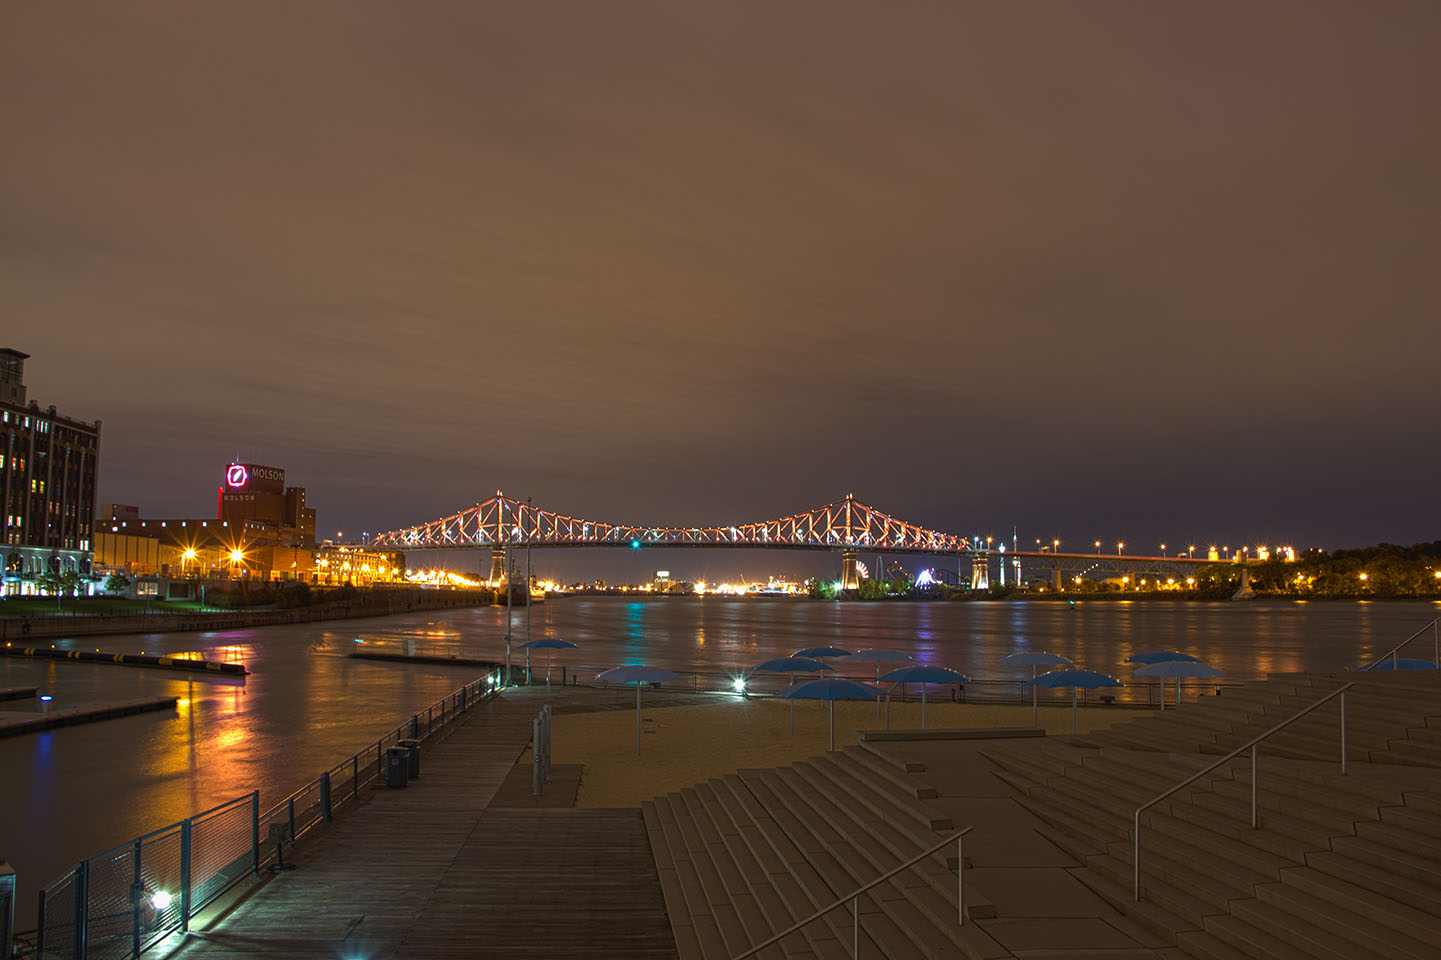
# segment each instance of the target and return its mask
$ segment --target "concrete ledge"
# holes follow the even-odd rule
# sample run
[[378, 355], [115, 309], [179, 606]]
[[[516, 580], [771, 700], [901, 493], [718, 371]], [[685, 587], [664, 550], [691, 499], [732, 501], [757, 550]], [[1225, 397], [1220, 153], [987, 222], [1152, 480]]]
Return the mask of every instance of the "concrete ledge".
[[10, 687], [8, 688], [0, 688], [0, 701], [8, 701], [33, 698], [38, 694], [38, 688], [34, 687]]
[[1047, 736], [1043, 728], [928, 728], [916, 729], [865, 730], [859, 732], [859, 741], [866, 742], [907, 741], [943, 741], [985, 739], [1005, 739]]

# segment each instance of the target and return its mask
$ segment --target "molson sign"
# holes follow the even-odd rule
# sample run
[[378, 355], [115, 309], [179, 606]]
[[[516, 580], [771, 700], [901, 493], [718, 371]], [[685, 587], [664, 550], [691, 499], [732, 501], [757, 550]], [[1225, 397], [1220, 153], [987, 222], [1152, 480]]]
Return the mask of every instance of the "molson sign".
[[277, 468], [255, 464], [231, 463], [226, 469], [225, 480], [226, 488], [231, 491], [266, 492], [280, 494], [284, 494], [284, 470]]

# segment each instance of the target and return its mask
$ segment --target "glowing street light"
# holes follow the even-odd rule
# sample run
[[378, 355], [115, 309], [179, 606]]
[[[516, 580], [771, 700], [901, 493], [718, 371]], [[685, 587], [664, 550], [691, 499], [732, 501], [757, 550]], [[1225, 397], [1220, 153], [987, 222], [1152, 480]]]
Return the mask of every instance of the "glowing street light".
[[1124, 542], [1117, 542], [1117, 555], [1119, 556], [1121, 555], [1125, 545]]
[[1099, 556], [1102, 543], [1100, 540], [1094, 540], [1094, 547], [1096, 551], [1096, 555]]
[[1161, 543], [1160, 546], [1161, 554], [1163, 558], [1166, 556], [1166, 550], [1167, 548], [1165, 543]]
[[1059, 539], [1053, 539], [1052, 543], [1053, 553], [1059, 553], [1059, 546], [1060, 542]]
[[1188, 558], [1193, 558], [1194, 554], [1195, 546], [1190, 544], [1188, 547]]

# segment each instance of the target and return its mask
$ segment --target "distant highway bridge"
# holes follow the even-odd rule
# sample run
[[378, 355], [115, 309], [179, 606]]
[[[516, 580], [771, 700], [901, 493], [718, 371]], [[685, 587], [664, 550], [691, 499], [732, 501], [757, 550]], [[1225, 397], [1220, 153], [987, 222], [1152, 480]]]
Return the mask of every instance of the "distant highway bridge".
[[414, 551], [491, 549], [492, 557], [491, 581], [506, 580], [505, 552], [514, 548], [641, 547], [800, 549], [834, 551], [841, 555], [841, 588], [856, 589], [859, 585], [857, 562], [860, 553], [941, 555], [970, 560], [972, 587], [986, 589], [998, 573], [1000, 582], [1016, 582], [1023, 572], [1028, 578], [1042, 572], [1059, 586], [1063, 578], [1110, 573], [1181, 576], [1210, 561], [1185, 557], [1157, 557], [1013, 551], [991, 548], [987, 543], [900, 520], [849, 495], [815, 509], [777, 519], [724, 526], [649, 526], [592, 521], [535, 506], [497, 492], [495, 496], [459, 512], [419, 525], [377, 534], [367, 539], [367, 546]]

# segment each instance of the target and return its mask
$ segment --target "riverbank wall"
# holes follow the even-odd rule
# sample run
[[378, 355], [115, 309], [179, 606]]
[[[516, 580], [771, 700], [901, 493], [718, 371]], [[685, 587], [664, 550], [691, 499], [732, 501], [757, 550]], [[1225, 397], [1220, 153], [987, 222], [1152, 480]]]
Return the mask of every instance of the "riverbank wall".
[[225, 630], [229, 629], [384, 616], [409, 612], [479, 606], [493, 602], [490, 592], [449, 590], [386, 589], [358, 594], [352, 598], [297, 608], [171, 613], [14, 617], [0, 619], [0, 642], [16, 643], [65, 637]]

